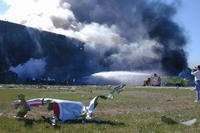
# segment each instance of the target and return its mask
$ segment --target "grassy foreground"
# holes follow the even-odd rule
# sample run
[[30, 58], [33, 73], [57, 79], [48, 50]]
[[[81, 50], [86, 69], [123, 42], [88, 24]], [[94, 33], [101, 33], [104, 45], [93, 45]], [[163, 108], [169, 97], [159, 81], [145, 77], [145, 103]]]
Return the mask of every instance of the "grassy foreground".
[[[41, 115], [46, 114], [45, 109], [37, 109], [32, 111], [33, 116], [26, 120], [18, 120], [13, 118], [16, 112], [12, 104], [17, 97], [17, 94], [21, 93], [25, 94], [27, 99], [42, 97], [47, 97], [64, 99], [76, 101], [81, 101], [88, 105], [90, 100], [95, 96], [101, 94], [106, 94], [109, 90], [109, 88], [105, 86], [35, 86], [13, 85], [0, 85], [0, 133], [72, 133], [99, 133], [103, 132], [108, 133], [200, 133], [200, 103], [193, 103], [195, 95], [193, 91], [184, 89], [162, 88], [134, 87], [125, 87], [125, 90], [119, 95], [115, 95], [114, 100], [99, 100], [99, 103], [95, 111], [96, 116], [103, 120], [99, 124], [92, 122], [84, 124], [80, 122], [69, 122], [64, 124], [60, 124], [58, 128], [52, 128], [40, 118]], [[161, 121], [161, 116], [165, 115], [177, 121], [182, 121], [197, 118], [197, 123], [191, 126], [187, 126], [179, 124], [167, 124]]]

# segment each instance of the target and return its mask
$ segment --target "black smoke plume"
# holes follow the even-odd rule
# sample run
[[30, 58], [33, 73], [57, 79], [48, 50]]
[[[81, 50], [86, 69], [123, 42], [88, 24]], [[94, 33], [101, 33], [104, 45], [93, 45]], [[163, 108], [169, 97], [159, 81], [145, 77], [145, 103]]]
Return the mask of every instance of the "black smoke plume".
[[[120, 36], [124, 38], [131, 46], [131, 42], [138, 42], [144, 39], [148, 39], [156, 41], [157, 45], [153, 45], [152, 49], [158, 58], [153, 58], [143, 57], [133, 61], [129, 60], [123, 59], [123, 64], [127, 66], [127, 68], [120, 67], [123, 69], [152, 69], [160, 67], [163, 70], [168, 74], [175, 75], [183, 69], [187, 67], [187, 61], [186, 54], [184, 48], [187, 42], [182, 28], [178, 24], [173, 21], [173, 18], [176, 13], [177, 3], [166, 4], [162, 1], [152, 0], [154, 1], [140, 0], [101, 0], [83, 1], [81, 2], [77, 0], [67, 0], [72, 6], [72, 10], [79, 21], [88, 23], [95, 22], [102, 24], [115, 25], [119, 28]], [[103, 62], [107, 64], [107, 60], [110, 54], [105, 54], [102, 60], [104, 60]], [[119, 51], [113, 49], [109, 51], [113, 51], [117, 52]], [[112, 61], [109, 61], [109, 62], [112, 67]], [[141, 62], [138, 66], [137, 61]], [[134, 54], [134, 48], [132, 52]], [[145, 54], [144, 52], [139, 54]]]

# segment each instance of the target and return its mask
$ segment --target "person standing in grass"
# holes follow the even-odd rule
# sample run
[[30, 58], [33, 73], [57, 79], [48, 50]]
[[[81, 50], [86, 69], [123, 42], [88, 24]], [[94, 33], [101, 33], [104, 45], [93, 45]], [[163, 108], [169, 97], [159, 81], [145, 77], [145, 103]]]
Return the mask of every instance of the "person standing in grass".
[[196, 98], [195, 102], [199, 102], [200, 100], [200, 65], [197, 66], [193, 69], [192, 70], [191, 74], [194, 75], [195, 85], [196, 94]]

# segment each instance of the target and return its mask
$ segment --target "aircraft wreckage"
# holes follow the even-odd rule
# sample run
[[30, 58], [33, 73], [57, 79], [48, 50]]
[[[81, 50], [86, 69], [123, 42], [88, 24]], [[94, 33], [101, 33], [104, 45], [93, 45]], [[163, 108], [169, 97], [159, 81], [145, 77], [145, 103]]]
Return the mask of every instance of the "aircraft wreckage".
[[36, 107], [47, 106], [47, 108], [50, 112], [51, 109], [53, 111], [53, 115], [47, 118], [46, 119], [43, 115], [42, 118], [44, 119], [53, 126], [57, 126], [56, 125], [58, 122], [63, 123], [66, 121], [71, 120], [76, 120], [80, 119], [84, 122], [88, 120], [92, 120], [96, 122], [100, 122], [100, 119], [96, 117], [95, 117], [93, 113], [98, 103], [98, 100], [99, 98], [104, 99], [113, 99], [113, 95], [116, 93], [119, 94], [123, 89], [125, 85], [125, 83], [114, 88], [106, 95], [100, 95], [93, 98], [90, 102], [88, 106], [86, 106], [83, 102], [75, 101], [64, 100], [60, 99], [48, 98], [38, 98], [27, 100], [25, 100], [25, 95], [21, 94], [18, 95], [18, 99], [20, 99], [14, 102], [15, 106], [15, 108], [19, 110], [16, 115], [17, 118], [24, 118], [28, 112], [29, 110], [30, 112], [32, 108]]

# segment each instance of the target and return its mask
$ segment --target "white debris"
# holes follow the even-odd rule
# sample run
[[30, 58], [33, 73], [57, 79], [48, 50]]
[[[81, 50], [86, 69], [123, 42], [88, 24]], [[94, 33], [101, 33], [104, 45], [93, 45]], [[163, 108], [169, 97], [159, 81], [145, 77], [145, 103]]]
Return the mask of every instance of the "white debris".
[[180, 122], [180, 123], [184, 125], [189, 126], [194, 125], [192, 124], [196, 123], [197, 119], [195, 117], [194, 119], [186, 121]]

